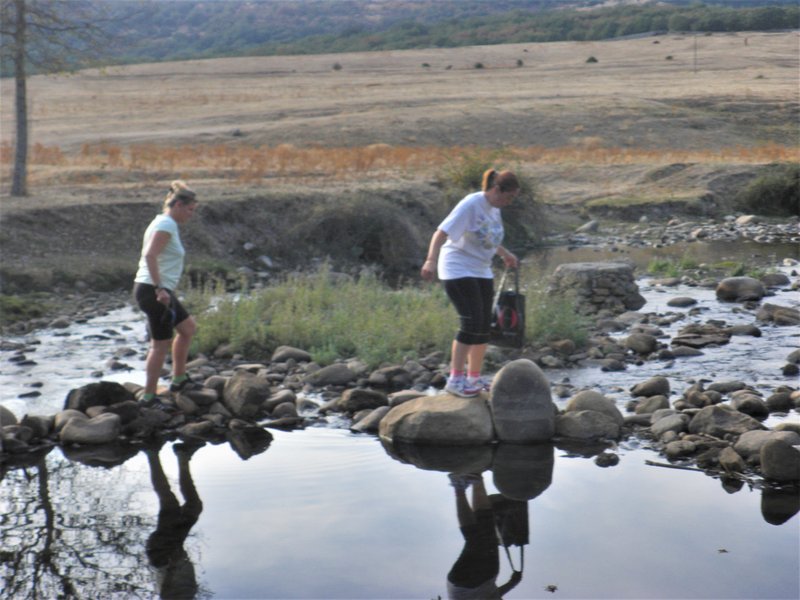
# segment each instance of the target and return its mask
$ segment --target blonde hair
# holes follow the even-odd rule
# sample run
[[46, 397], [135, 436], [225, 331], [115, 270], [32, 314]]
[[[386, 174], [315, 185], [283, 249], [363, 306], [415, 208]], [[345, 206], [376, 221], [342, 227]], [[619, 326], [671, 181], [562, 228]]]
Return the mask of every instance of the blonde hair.
[[482, 180], [482, 191], [487, 191], [493, 187], [497, 186], [501, 192], [507, 192], [517, 190], [521, 188], [518, 178], [513, 172], [506, 170], [498, 172], [493, 167], [484, 172]]
[[175, 180], [170, 184], [170, 188], [164, 202], [164, 208], [167, 209], [173, 207], [178, 201], [182, 204], [192, 204], [197, 202], [196, 194], [183, 180]]

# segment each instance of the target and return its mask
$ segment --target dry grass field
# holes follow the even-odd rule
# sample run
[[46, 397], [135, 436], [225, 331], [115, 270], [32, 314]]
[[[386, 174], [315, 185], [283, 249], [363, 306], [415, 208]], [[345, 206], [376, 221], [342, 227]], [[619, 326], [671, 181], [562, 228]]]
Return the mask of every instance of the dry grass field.
[[502, 161], [538, 181], [541, 198], [553, 206], [581, 207], [600, 202], [658, 201], [701, 197], [723, 174], [736, 175], [773, 161], [800, 159], [798, 139], [800, 64], [797, 32], [654, 36], [614, 41], [509, 45], [351, 54], [224, 59], [141, 65], [84, 71], [68, 76], [35, 76], [29, 80], [31, 127], [30, 198], [14, 199], [7, 195], [13, 139], [13, 81], [1, 81], [0, 140], [4, 255], [14, 246], [37, 237], [19, 238], [9, 232], [9, 217], [23, 211], [78, 205], [99, 206], [111, 203], [157, 203], [171, 178], [186, 177], [202, 194], [204, 201], [227, 201], [271, 193], [342, 194], [379, 189], [421, 194], [452, 161], [476, 148], [503, 149]]

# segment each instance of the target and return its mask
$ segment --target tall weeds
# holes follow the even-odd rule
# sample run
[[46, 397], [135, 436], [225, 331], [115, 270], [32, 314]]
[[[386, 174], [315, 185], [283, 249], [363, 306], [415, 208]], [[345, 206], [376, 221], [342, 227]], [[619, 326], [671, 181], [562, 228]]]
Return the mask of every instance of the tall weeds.
[[[194, 341], [196, 351], [210, 353], [223, 344], [230, 344], [232, 348], [250, 358], [268, 358], [279, 345], [290, 345], [308, 350], [315, 361], [325, 365], [339, 358], [357, 357], [372, 367], [401, 361], [409, 356], [422, 356], [434, 350], [448, 350], [457, 326], [456, 314], [440, 286], [390, 288], [369, 271], [353, 277], [332, 273], [328, 267], [312, 274], [291, 274], [275, 285], [234, 296], [220, 296], [221, 290], [210, 288], [193, 292], [189, 300], [198, 315], [199, 326]], [[531, 297], [527, 310], [528, 337], [533, 342], [569, 338], [581, 345], [587, 340], [586, 328], [569, 301], [548, 295], [544, 290], [537, 290]]]
[[[143, 173], [159, 174], [164, 171], [179, 172], [187, 178], [212, 177], [249, 182], [274, 177], [330, 177], [346, 179], [365, 174], [390, 171], [443, 173], [447, 184], [460, 189], [478, 189], [482, 172], [499, 160], [518, 172], [523, 170], [513, 166], [523, 164], [589, 164], [593, 165], [732, 162], [755, 163], [800, 161], [800, 151], [796, 146], [771, 144], [755, 147], [733, 147], [715, 151], [701, 150], [697, 151], [607, 147], [598, 138], [577, 140], [571, 145], [554, 148], [537, 147], [506, 147], [499, 151], [473, 147], [395, 146], [384, 144], [340, 148], [298, 147], [285, 143], [274, 147], [239, 144], [195, 144], [191, 146], [172, 146], [152, 143], [121, 146], [105, 143], [86, 144], [78, 151], [66, 151], [57, 146], [34, 145], [28, 162], [34, 176], [39, 168], [53, 178], [52, 171], [45, 168], [57, 167], [62, 171], [54, 176], [83, 182], [113, 171], [117, 182], [125, 180], [140, 181]], [[0, 165], [8, 170], [13, 160], [13, 147], [7, 142], [0, 146]]]

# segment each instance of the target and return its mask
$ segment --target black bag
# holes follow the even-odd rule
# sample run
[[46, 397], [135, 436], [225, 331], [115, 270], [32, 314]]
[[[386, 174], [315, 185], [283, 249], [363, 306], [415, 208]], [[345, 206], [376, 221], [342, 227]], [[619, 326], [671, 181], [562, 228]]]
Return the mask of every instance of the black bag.
[[[516, 500], [508, 498], [500, 494], [491, 494], [489, 497], [494, 515], [499, 544], [503, 546], [513, 571], [522, 572], [524, 565], [524, 546], [529, 543], [529, 526], [527, 501]], [[519, 546], [519, 569], [516, 568], [511, 557], [510, 546]]]
[[514, 269], [514, 289], [504, 289], [508, 271], [504, 271], [494, 299], [489, 343], [497, 346], [515, 348], [520, 348], [524, 345], [525, 325], [525, 297], [519, 290], [519, 270]]

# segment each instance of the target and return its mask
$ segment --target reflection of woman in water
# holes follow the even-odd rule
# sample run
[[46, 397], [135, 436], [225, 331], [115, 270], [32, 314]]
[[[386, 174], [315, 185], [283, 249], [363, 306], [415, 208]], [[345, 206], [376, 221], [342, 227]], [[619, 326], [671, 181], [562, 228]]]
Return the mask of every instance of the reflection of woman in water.
[[147, 541], [146, 550], [149, 561], [158, 571], [158, 584], [160, 597], [171, 599], [194, 598], [198, 590], [193, 564], [182, 546], [191, 529], [198, 519], [203, 507], [194, 485], [189, 469], [189, 461], [192, 455], [200, 446], [177, 443], [172, 446], [178, 460], [179, 474], [179, 487], [185, 503], [181, 506], [171, 488], [160, 463], [158, 450], [150, 449], [145, 451], [150, 468], [152, 485], [158, 497], [160, 507], [156, 529]]
[[[517, 585], [521, 579], [521, 572], [513, 571], [510, 581], [499, 587], [495, 584], [499, 570], [499, 558], [498, 541], [492, 504], [488, 496], [481, 475], [459, 475], [451, 474], [450, 479], [455, 491], [457, 513], [460, 529], [465, 540], [464, 548], [447, 576], [448, 597], [453, 600], [472, 599], [497, 599]], [[472, 507], [468, 501], [466, 490], [472, 485]]]

